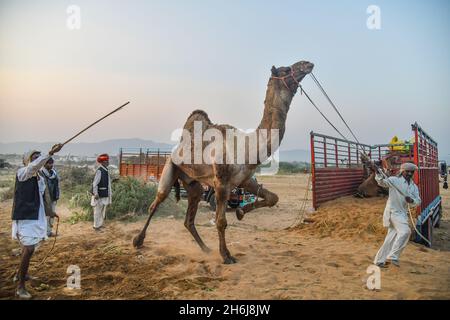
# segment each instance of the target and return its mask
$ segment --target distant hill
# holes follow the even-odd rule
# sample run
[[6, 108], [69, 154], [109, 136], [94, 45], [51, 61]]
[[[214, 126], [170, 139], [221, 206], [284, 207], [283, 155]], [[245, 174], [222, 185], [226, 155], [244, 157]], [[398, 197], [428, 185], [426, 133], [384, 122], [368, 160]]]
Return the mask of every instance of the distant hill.
[[[88, 157], [97, 155], [101, 153], [108, 153], [112, 155], [118, 155], [120, 148], [135, 149], [154, 149], [169, 150], [174, 146], [170, 144], [161, 143], [150, 140], [136, 139], [115, 139], [92, 143], [70, 143], [62, 149], [59, 155], [69, 155], [84, 156]], [[25, 152], [32, 149], [40, 150], [44, 152], [49, 150], [57, 142], [46, 142], [42, 143], [32, 142], [17, 142], [13, 143], [0, 143], [0, 154], [17, 154], [21, 155]], [[280, 150], [280, 161], [289, 162], [310, 162], [310, 156], [309, 151], [298, 149], [293, 150]]]
[[[60, 155], [93, 156], [102, 153], [108, 153], [112, 155], [118, 155], [120, 148], [146, 148], [155, 149], [159, 148], [164, 150], [171, 149], [172, 145], [164, 143], [160, 143], [149, 140], [137, 139], [115, 139], [113, 140], [109, 140], [93, 143], [70, 143], [61, 150]], [[22, 154], [27, 151], [32, 149], [36, 149], [44, 152], [50, 150], [55, 143], [56, 142], [46, 142], [42, 143], [32, 142], [17, 142], [13, 143], [0, 143], [0, 154]]]

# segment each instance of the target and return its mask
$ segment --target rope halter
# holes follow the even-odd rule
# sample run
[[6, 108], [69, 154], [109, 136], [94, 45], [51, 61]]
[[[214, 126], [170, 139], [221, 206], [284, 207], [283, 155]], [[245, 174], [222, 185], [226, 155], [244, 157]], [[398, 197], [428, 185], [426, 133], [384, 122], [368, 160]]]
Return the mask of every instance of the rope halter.
[[[281, 80], [285, 87], [292, 93], [300, 86], [300, 83], [296, 78], [294, 74], [294, 71], [291, 65], [290, 67], [289, 67], [291, 71], [289, 74], [282, 77], [276, 77], [272, 75], [271, 78], [272, 79]], [[285, 79], [291, 77], [294, 81], [296, 83], [296, 87], [293, 89], [290, 88], [287, 83]]]

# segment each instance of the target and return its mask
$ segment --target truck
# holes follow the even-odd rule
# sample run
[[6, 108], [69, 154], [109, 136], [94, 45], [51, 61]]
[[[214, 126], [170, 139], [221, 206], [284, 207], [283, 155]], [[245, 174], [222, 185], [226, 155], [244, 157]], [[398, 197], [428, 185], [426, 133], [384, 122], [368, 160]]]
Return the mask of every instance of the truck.
[[[363, 181], [365, 176], [364, 165], [360, 158], [360, 153], [365, 153], [374, 161], [382, 161], [395, 154], [395, 160], [391, 169], [391, 174], [395, 174], [403, 162], [411, 162], [417, 165], [418, 169], [414, 176], [414, 181], [418, 187], [422, 202], [415, 212], [416, 226], [420, 233], [432, 244], [433, 228], [439, 227], [442, 211], [442, 199], [440, 195], [439, 186], [438, 143], [419, 126], [416, 121], [411, 127], [413, 138], [409, 141], [404, 141], [400, 144], [382, 144], [372, 145], [360, 143], [312, 132], [310, 134], [313, 207], [317, 209], [321, 204], [339, 197], [355, 194], [358, 187]], [[414, 238], [415, 242], [431, 246], [415, 233]]]

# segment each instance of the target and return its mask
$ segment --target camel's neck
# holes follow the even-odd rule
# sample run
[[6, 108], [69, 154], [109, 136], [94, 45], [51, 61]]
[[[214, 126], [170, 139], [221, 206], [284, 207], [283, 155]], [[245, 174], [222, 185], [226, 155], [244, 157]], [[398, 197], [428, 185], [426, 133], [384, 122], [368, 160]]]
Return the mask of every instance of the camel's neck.
[[[273, 144], [271, 138], [271, 130], [276, 129], [278, 130], [279, 139], [278, 144], [279, 145], [284, 136], [286, 119], [293, 96], [292, 94], [283, 88], [279, 89], [280, 87], [271, 82], [275, 81], [270, 79], [266, 93], [264, 113], [258, 129], [266, 129], [268, 137], [267, 141], [267, 145], [261, 144], [260, 143], [259, 148], [267, 148], [267, 158], [271, 156], [276, 150], [276, 145]], [[275, 146], [275, 150], [271, 150], [273, 145]], [[265, 159], [260, 159], [262, 163]]]

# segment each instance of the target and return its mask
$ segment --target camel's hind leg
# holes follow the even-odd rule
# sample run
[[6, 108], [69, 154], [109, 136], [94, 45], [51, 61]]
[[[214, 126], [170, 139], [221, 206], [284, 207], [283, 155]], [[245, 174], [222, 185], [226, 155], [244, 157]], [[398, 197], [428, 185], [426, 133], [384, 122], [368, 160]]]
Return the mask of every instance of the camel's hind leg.
[[197, 181], [193, 181], [190, 183], [183, 182], [183, 185], [186, 190], [188, 194], [188, 206], [184, 224], [189, 231], [192, 235], [197, 243], [201, 248], [204, 252], [209, 253], [211, 250], [206, 246], [201, 238], [198, 233], [195, 227], [195, 218], [198, 208], [198, 204], [201, 200], [203, 196], [204, 190], [201, 184]]
[[164, 167], [158, 187], [157, 195], [152, 203], [149, 208], [149, 216], [143, 228], [139, 234], [133, 239], [133, 246], [137, 248], [141, 247], [143, 244], [148, 226], [153, 215], [156, 211], [158, 207], [167, 197], [170, 193], [173, 185], [178, 178], [178, 170], [176, 166], [172, 162], [169, 158]]
[[257, 196], [259, 198], [263, 198], [263, 200], [258, 200], [254, 203], [248, 204], [241, 208], [236, 208], [236, 215], [238, 220], [242, 220], [245, 214], [255, 209], [263, 207], [271, 207], [275, 205], [279, 200], [278, 196], [274, 193], [262, 187], [262, 185], [259, 185], [255, 179], [250, 179], [244, 183], [239, 187], [241, 187]]

